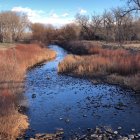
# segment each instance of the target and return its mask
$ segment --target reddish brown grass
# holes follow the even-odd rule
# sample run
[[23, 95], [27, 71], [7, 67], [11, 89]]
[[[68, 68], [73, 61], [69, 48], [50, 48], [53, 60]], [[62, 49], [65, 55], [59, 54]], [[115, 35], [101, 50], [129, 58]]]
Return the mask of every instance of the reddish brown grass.
[[[101, 77], [101, 76], [106, 75], [117, 74], [124, 77], [134, 77], [139, 73], [140, 73], [140, 54], [138, 53], [132, 53], [129, 51], [122, 49], [115, 49], [117, 50], [109, 49], [104, 49], [99, 46], [90, 46], [90, 47], [86, 47], [84, 48], [88, 48], [88, 54], [93, 54], [91, 55], [81, 56], [77, 56], [71, 55], [67, 56], [59, 65], [58, 72], [61, 73], [68, 73], [81, 76], [91, 76], [89, 77], [97, 76], [97, 75]], [[86, 45], [85, 43], [82, 47], [83, 49]], [[140, 88], [140, 86], [136, 86], [138, 87], [139, 90]], [[140, 77], [136, 78], [139, 79], [140, 79]], [[74, 48], [74, 46], [71, 47]], [[87, 45], [88, 46], [89, 46], [89, 44]], [[131, 81], [132, 83], [132, 78]], [[130, 78], [129, 79], [130, 82]]]
[[0, 127], [0, 137], [2, 137], [2, 139], [12, 139], [10, 140], [16, 139], [16, 138], [22, 131], [28, 127], [27, 117], [19, 113], [17, 105], [19, 105], [20, 100], [22, 95], [23, 87], [23, 82], [25, 74], [27, 69], [33, 66], [38, 63], [54, 58], [56, 54], [54, 52], [50, 50], [45, 48], [41, 48], [39, 45], [35, 44], [25, 45], [24, 44], [20, 44], [15, 47], [7, 49], [4, 49], [0, 50], [0, 111], [0, 125], [3, 127]]

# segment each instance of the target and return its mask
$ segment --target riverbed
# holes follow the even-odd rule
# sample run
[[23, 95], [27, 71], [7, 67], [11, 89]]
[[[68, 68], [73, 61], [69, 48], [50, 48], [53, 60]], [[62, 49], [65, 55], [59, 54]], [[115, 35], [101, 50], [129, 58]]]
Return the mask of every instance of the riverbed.
[[29, 118], [30, 128], [26, 133], [26, 136], [33, 136], [38, 133], [53, 133], [59, 128], [64, 128], [64, 133], [65, 139], [67, 139], [76, 133], [81, 134], [86, 132], [88, 128], [94, 128], [97, 126], [108, 126], [115, 130], [120, 126], [122, 128], [121, 133], [126, 134], [131, 133], [131, 130], [135, 128], [136, 132], [140, 132], [140, 96], [135, 94], [134, 91], [128, 89], [124, 89], [120, 87], [106, 84], [101, 84], [95, 85], [88, 80], [84, 79], [76, 78], [64, 75], [59, 75], [57, 72], [58, 65], [68, 53], [60, 47], [56, 45], [50, 45], [49, 48], [57, 52], [57, 57], [53, 60], [42, 64], [34, 68], [27, 72], [25, 84], [25, 94], [28, 106], [26, 113]]

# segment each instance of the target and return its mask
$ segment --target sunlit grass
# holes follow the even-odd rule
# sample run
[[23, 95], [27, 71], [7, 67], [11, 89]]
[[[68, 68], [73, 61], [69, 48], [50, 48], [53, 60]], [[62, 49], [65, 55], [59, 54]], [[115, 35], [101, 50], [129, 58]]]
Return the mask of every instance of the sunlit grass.
[[22, 98], [22, 93], [24, 89], [23, 87], [24, 85], [23, 83], [26, 72], [27, 69], [33, 66], [38, 63], [42, 62], [46, 60], [52, 59], [56, 56], [55, 52], [45, 48], [41, 48], [40, 46], [36, 44], [32, 44], [28, 45], [18, 44], [20, 45], [16, 45], [16, 47], [11, 47], [8, 49], [4, 49], [0, 50], [0, 125], [3, 127], [0, 127], [0, 136], [4, 139], [15, 139], [21, 132], [22, 131], [28, 127], [27, 117], [23, 115], [18, 112], [19, 108], [18, 106], [20, 101]]
[[[60, 73], [64, 73], [87, 77], [98, 77], [102, 78], [103, 76], [116, 75], [116, 79], [117, 79], [117, 75], [123, 77], [124, 83], [126, 85], [128, 85], [133, 88], [133, 87], [137, 87], [138, 90], [140, 90], [140, 86], [138, 86], [138, 81], [140, 81], [140, 75], [139, 77], [140, 69], [140, 54], [138, 53], [132, 53], [129, 51], [122, 49], [104, 49], [97, 45], [98, 46], [94, 46], [94, 44], [92, 47], [88, 45], [87, 46], [85, 45], [80, 44], [79, 46], [81, 45], [81, 49], [86, 49], [88, 53], [87, 52], [88, 55], [77, 56], [75, 55], [68, 55], [59, 65], [58, 72]], [[71, 48], [75, 49], [74, 47], [77, 45], [73, 45], [75, 46], [71, 46]], [[138, 78], [133, 78], [136, 77]], [[136, 81], [134, 80], [137, 80], [137, 82]], [[135, 86], [134, 84], [135, 82]]]

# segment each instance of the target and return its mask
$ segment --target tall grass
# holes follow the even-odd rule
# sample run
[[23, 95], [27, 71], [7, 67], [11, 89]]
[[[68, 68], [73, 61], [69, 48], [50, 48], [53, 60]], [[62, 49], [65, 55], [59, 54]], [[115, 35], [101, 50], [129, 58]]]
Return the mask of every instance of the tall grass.
[[101, 47], [102, 46], [100, 42], [97, 41], [93, 43], [92, 41], [70, 41], [68, 42], [59, 42], [58, 44], [64, 48], [65, 49], [73, 53], [73, 54], [84, 55], [89, 54], [98, 53], [98, 52]]
[[23, 83], [26, 72], [26, 70], [34, 65], [43, 61], [51, 59], [55, 57], [55, 52], [45, 48], [41, 48], [38, 44], [33, 44], [27, 45], [20, 44], [16, 46], [8, 49], [0, 49], [0, 127], [0, 137], [2, 137], [2, 139], [6, 139], [13, 140], [25, 129], [27, 129], [28, 125], [27, 118], [25, 115], [19, 113], [19, 102], [21, 101], [22, 97], [22, 93], [24, 89], [24, 83]]
[[[101, 78], [103, 77], [101, 76], [114, 75], [112, 74], [119, 75], [125, 77], [134, 77], [130, 79], [129, 80], [129, 81], [133, 79], [133, 81], [136, 74], [138, 78], [135, 78], [140, 81], [139, 72], [140, 74], [140, 54], [138, 53], [132, 53], [129, 51], [122, 49], [114, 49], [116, 50], [110, 49], [104, 49], [99, 46], [92, 46], [88, 47], [87, 46], [88, 53], [89, 55], [75, 56], [77, 55], [68, 55], [59, 65], [58, 72], [61, 73], [65, 73], [72, 74], [80, 76], [86, 76], [91, 77], [98, 76]], [[138, 86], [137, 87], [140, 91], [140, 86]], [[84, 48], [85, 44], [81, 47]], [[70, 46], [73, 47], [74, 49], [74, 46]]]

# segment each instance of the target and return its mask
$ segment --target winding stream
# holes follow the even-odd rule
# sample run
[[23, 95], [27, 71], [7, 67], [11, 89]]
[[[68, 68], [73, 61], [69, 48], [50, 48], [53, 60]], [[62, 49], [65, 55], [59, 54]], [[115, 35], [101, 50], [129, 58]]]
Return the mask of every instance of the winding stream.
[[[58, 64], [68, 53], [61, 48], [55, 45], [52, 45], [49, 47], [57, 52], [57, 56], [55, 60], [45, 63], [31, 70], [27, 73], [26, 84], [25, 82], [26, 88], [25, 95], [28, 101], [29, 107], [27, 111], [27, 114], [29, 118], [31, 130], [27, 131], [26, 135], [31, 136], [37, 133], [53, 133], [58, 128], [63, 128], [65, 133], [65, 137], [67, 138], [75, 132], [80, 133], [89, 128], [94, 128], [97, 126], [109, 126], [116, 130], [120, 126], [123, 128], [121, 133], [125, 134], [130, 133], [132, 128], [134, 128], [140, 132], [140, 96], [136, 95], [130, 90], [123, 89], [117, 86], [113, 86], [105, 84], [97, 85], [93, 85], [90, 81], [83, 79], [75, 78], [63, 75], [57, 75], [57, 68]], [[33, 94], [37, 97], [32, 98]]]

